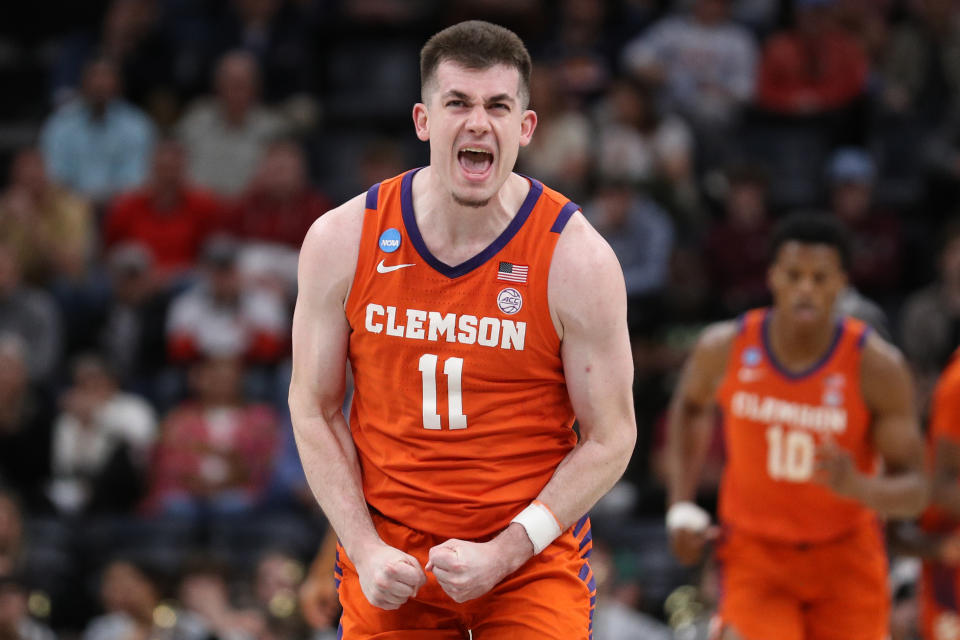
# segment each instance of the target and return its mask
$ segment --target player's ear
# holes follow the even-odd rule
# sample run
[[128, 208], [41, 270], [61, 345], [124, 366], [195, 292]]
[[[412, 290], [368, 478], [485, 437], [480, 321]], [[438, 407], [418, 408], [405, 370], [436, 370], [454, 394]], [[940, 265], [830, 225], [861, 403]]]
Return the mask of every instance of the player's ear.
[[527, 109], [522, 115], [521, 125], [520, 146], [527, 146], [530, 142], [538, 121], [537, 114], [532, 110]]
[[416, 134], [419, 140], [424, 141], [429, 141], [429, 125], [428, 111], [426, 105], [418, 102], [414, 105], [412, 115], [415, 127]]

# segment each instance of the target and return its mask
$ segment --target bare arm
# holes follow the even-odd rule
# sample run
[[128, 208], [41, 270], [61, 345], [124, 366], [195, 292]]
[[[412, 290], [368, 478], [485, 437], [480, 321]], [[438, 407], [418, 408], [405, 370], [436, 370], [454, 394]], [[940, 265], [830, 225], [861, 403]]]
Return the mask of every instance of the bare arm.
[[895, 518], [913, 518], [920, 514], [929, 502], [929, 481], [923, 469], [923, 444], [916, 416], [912, 381], [903, 357], [897, 349], [872, 333], [864, 347], [861, 369], [861, 386], [864, 399], [872, 414], [872, 435], [874, 446], [884, 462], [882, 475], [868, 476], [856, 472], [849, 457], [829, 448], [822, 448], [819, 454], [826, 457], [826, 462], [820, 465], [828, 474], [826, 484], [839, 493], [855, 499], [884, 516]]
[[700, 472], [705, 461], [715, 425], [715, 408], [714, 395], [726, 368], [728, 356], [737, 329], [735, 321], [713, 324], [704, 331], [682, 371], [681, 376], [673, 395], [668, 414], [666, 448], [669, 504], [695, 499]]
[[537, 498], [549, 507], [563, 527], [570, 526], [586, 513], [619, 479], [632, 456], [636, 438], [636, 429], [632, 390], [633, 364], [626, 319], [626, 296], [622, 272], [613, 251], [578, 213], [570, 220], [557, 246], [550, 276], [550, 300], [562, 337], [561, 351], [567, 388], [580, 429], [580, 441], [564, 459]]
[[376, 533], [362, 490], [360, 467], [349, 427], [341, 411], [344, 396], [347, 349], [350, 330], [345, 313], [345, 303], [356, 265], [364, 202], [361, 195], [318, 219], [307, 234], [301, 252], [298, 273], [298, 296], [293, 322], [293, 367], [289, 401], [295, 437], [309, 486], [360, 575], [363, 592], [371, 603], [382, 608], [396, 608], [418, 589], [425, 579], [417, 561], [406, 554], [385, 545]]

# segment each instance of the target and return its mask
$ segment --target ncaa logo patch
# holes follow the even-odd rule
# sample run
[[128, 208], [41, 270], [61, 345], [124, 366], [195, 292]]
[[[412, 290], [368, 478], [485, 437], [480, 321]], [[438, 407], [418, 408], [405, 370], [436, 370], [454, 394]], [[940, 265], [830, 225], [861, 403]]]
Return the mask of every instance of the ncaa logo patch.
[[379, 248], [386, 253], [391, 253], [399, 249], [401, 242], [401, 236], [399, 231], [395, 228], [389, 228], [382, 233], [379, 239]]
[[742, 354], [742, 365], [749, 367], [753, 367], [759, 365], [762, 359], [762, 355], [760, 349], [757, 347], [748, 347]]
[[517, 313], [521, 309], [523, 301], [520, 292], [514, 288], [504, 288], [499, 293], [497, 297], [497, 303], [500, 310], [504, 313], [510, 315]]

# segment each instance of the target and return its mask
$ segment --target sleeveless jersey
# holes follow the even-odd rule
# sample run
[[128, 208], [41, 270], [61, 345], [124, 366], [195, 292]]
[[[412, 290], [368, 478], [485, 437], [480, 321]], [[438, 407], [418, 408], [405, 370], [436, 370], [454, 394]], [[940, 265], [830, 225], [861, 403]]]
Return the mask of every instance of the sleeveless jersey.
[[482, 252], [457, 266], [446, 265], [432, 255], [423, 240], [414, 215], [411, 186], [416, 169], [376, 185], [368, 191], [357, 267], [345, 310], [350, 325], [349, 356], [356, 383], [350, 425], [360, 462], [365, 499], [374, 510], [412, 529], [446, 537], [478, 539], [499, 531], [541, 491], [576, 442], [573, 412], [565, 385], [558, 336], [548, 308], [547, 281], [553, 252], [563, 227], [579, 206], [533, 179], [526, 199], [504, 232]]
[[834, 539], [875, 518], [871, 511], [857, 502], [838, 495], [813, 480], [816, 446], [830, 439], [850, 453], [859, 471], [872, 474], [877, 459], [870, 437], [870, 414], [860, 391], [860, 368], [862, 348], [869, 329], [859, 321], [848, 318], [838, 321], [833, 341], [823, 359], [805, 372], [793, 373], [782, 367], [771, 350], [768, 334], [771, 315], [769, 308], [747, 312], [732, 346], [726, 371], [717, 393], [723, 420], [723, 430], [727, 456], [720, 492], [720, 519], [727, 525], [772, 540], [793, 543], [814, 543]]

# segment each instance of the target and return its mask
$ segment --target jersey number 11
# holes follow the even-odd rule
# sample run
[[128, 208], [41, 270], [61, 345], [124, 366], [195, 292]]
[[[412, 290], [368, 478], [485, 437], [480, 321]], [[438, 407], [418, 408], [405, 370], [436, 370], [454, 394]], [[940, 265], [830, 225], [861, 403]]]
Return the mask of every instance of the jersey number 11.
[[[436, 372], [438, 360], [438, 356], [434, 354], [424, 354], [420, 357], [418, 367], [422, 375], [422, 386], [423, 390], [422, 403], [423, 427], [427, 429], [437, 430], [441, 429], [441, 417], [437, 411], [437, 389]], [[451, 357], [444, 360], [443, 372], [447, 377], [449, 426], [450, 430], [467, 428], [467, 417], [463, 414], [462, 395], [462, 380], [463, 358]]]

